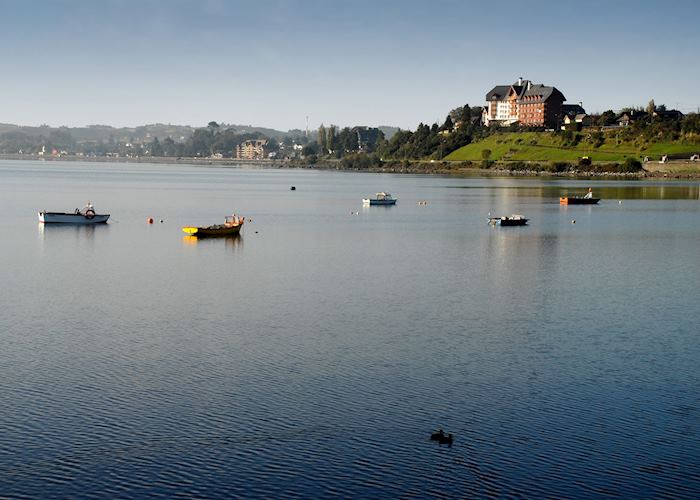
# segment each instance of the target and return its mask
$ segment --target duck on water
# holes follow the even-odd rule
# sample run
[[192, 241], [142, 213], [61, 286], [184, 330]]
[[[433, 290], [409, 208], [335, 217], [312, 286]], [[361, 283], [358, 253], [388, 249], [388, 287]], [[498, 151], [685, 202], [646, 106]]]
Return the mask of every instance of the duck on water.
[[447, 444], [451, 446], [453, 442], [453, 437], [452, 432], [446, 435], [442, 429], [438, 429], [440, 431], [432, 433], [430, 439], [434, 441], [438, 441], [439, 444]]

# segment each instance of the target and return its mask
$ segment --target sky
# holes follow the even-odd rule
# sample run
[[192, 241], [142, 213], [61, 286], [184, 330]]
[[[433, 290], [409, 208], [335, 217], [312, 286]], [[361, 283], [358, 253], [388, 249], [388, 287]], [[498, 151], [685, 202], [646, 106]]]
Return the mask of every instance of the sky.
[[649, 100], [688, 112], [700, 108], [700, 28], [700, 0], [540, 0], [536, 2], [448, 0], [135, 0], [0, 0], [0, 122], [24, 125], [79, 126], [94, 124], [129, 126], [157, 123], [203, 126], [210, 122], [252, 125], [285, 130], [310, 126], [391, 125], [413, 130], [419, 123], [442, 122], [451, 109], [466, 104], [483, 106], [486, 93], [495, 85], [509, 84], [521, 77], [559, 88], [570, 103], [582, 102], [589, 113], [647, 104]]

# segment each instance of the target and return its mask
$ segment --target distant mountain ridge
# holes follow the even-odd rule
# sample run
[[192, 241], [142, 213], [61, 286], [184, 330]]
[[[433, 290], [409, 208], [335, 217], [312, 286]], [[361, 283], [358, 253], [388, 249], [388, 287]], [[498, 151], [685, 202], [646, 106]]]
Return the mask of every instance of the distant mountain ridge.
[[[115, 127], [108, 125], [97, 124], [80, 127], [52, 127], [47, 125], [33, 126], [25, 126], [13, 124], [0, 123], [0, 135], [10, 132], [17, 132], [30, 137], [47, 137], [67, 132], [77, 143], [96, 142], [107, 143], [111, 142], [132, 143], [138, 144], [151, 142], [155, 138], [161, 139], [170, 138], [177, 142], [181, 142], [192, 136], [195, 130], [206, 127], [195, 127], [188, 125], [179, 125], [158, 123], [148, 124], [132, 127]], [[288, 136], [297, 137], [304, 135], [305, 131], [298, 129], [292, 129], [285, 132], [271, 128], [237, 124], [223, 124], [218, 124], [220, 130], [232, 129], [241, 134], [248, 133], [259, 133], [271, 138], [281, 141]], [[387, 139], [391, 138], [400, 128], [390, 126], [380, 126], [379, 128], [385, 135]], [[308, 131], [310, 136], [315, 137], [316, 129]]]
[[[89, 142], [120, 142], [143, 143], [150, 142], [156, 137], [160, 139], [171, 138], [177, 142], [185, 140], [193, 134], [196, 129], [205, 127], [196, 127], [185, 125], [161, 124], [163, 123], [148, 124], [132, 127], [116, 127], [98, 124], [81, 127], [52, 127], [47, 125], [35, 126], [23, 126], [12, 124], [0, 123], [0, 134], [11, 132], [19, 132], [30, 137], [47, 137], [52, 134], [68, 132], [77, 143]], [[269, 137], [280, 140], [289, 135], [298, 135], [304, 132], [299, 130], [286, 132], [263, 127], [255, 127], [248, 125], [235, 125], [219, 124], [220, 129], [234, 129], [238, 132], [242, 133], [259, 132]]]

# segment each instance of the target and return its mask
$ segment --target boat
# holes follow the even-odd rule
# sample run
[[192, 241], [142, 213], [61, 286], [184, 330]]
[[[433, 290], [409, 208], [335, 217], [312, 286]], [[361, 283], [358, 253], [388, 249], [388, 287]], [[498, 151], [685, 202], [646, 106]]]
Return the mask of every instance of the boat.
[[395, 205], [397, 200], [391, 196], [391, 194], [384, 192], [380, 192], [376, 194], [375, 198], [365, 198], [362, 200], [364, 205]]
[[585, 196], [562, 197], [561, 196], [559, 200], [561, 205], [592, 205], [597, 204], [600, 200], [600, 198], [594, 198], [591, 187], [588, 192]]
[[91, 224], [106, 223], [110, 216], [110, 214], [97, 214], [93, 206], [89, 201], [82, 210], [77, 208], [72, 213], [62, 212], [51, 212], [43, 210], [38, 213], [40, 223], [56, 223], [79, 224]]
[[512, 214], [509, 218], [508, 216], [494, 217], [490, 217], [488, 220], [489, 224], [493, 225], [508, 226], [521, 226], [526, 225], [529, 219], [526, 218], [521, 215]]
[[201, 227], [186, 226], [182, 228], [182, 231], [192, 236], [203, 237], [229, 236], [238, 235], [244, 223], [245, 218], [234, 215], [226, 216], [223, 224]]

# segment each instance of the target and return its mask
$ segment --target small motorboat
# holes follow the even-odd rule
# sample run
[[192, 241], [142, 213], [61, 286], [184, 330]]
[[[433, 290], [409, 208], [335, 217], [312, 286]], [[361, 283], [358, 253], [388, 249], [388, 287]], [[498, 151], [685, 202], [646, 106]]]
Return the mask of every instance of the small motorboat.
[[192, 236], [203, 237], [229, 236], [238, 235], [245, 221], [245, 217], [240, 217], [234, 214], [230, 216], [226, 216], [224, 224], [201, 227], [186, 226], [182, 228], [182, 231]]
[[509, 217], [508, 216], [496, 217], [490, 217], [488, 220], [489, 224], [493, 225], [508, 226], [522, 226], [526, 225], [529, 219], [528, 219], [523, 216], [514, 214]]
[[397, 200], [397, 199], [393, 198], [391, 194], [384, 192], [380, 192], [376, 194], [375, 198], [364, 198], [362, 201], [364, 205], [368, 205], [372, 206], [377, 205], [395, 205]]
[[597, 204], [600, 200], [600, 198], [593, 198], [592, 188], [589, 188], [588, 192], [585, 196], [560, 197], [559, 201], [561, 205], [590, 205]]
[[89, 201], [82, 210], [77, 208], [72, 213], [62, 212], [58, 212], [40, 211], [38, 215], [40, 223], [56, 223], [79, 224], [91, 224], [106, 223], [110, 216], [110, 214], [97, 214], [92, 204]]

